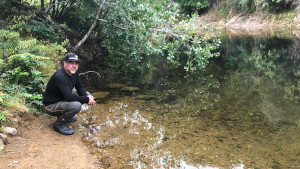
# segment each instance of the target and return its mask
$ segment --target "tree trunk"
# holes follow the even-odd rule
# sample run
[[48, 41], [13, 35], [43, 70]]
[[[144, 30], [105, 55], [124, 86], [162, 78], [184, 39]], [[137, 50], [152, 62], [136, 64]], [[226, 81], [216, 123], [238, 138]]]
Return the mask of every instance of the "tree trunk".
[[41, 0], [41, 10], [44, 11], [45, 11], [44, 2], [44, 0]]
[[50, 5], [43, 11], [42, 12], [42, 13], [47, 14], [50, 10], [51, 9], [53, 8], [55, 2], [51, 0], [50, 3]]
[[97, 24], [99, 21], [100, 15], [102, 11], [102, 9], [104, 5], [106, 2], [106, 0], [102, 0], [104, 1], [100, 4], [98, 9], [97, 12], [95, 19], [92, 25], [87, 33], [83, 38], [83, 39], [78, 42], [77, 45], [73, 48], [73, 52], [75, 52], [88, 38], [92, 32], [95, 28]]

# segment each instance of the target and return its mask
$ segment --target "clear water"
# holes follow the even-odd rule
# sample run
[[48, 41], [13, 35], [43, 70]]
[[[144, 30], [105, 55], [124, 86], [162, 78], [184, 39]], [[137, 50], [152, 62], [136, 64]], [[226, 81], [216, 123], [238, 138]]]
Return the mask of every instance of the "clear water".
[[300, 70], [299, 39], [295, 38], [263, 37], [244, 37], [224, 36], [220, 57], [211, 61], [207, 69], [193, 75], [188, 76], [180, 70], [169, 68], [164, 62], [156, 62], [153, 71], [144, 80], [148, 81], [152, 86], [151, 90], [140, 85], [140, 90], [136, 92], [124, 92], [114, 89], [106, 99], [98, 101], [96, 105], [87, 110], [81, 112], [78, 116], [90, 122], [86, 127], [88, 133], [84, 140], [91, 152], [98, 156], [105, 168], [183, 168], [187, 169], [202, 168], [272, 168], [276, 169], [283, 168], [300, 168], [300, 107], [299, 103], [300, 89]]

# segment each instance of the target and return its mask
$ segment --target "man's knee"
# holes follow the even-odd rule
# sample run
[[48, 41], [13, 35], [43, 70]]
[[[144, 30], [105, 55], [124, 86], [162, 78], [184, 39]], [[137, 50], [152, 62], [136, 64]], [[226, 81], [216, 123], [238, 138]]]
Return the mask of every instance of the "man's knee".
[[80, 112], [82, 104], [80, 102], [76, 101], [70, 103], [70, 107], [74, 113], [75, 111], [76, 115], [79, 111]]

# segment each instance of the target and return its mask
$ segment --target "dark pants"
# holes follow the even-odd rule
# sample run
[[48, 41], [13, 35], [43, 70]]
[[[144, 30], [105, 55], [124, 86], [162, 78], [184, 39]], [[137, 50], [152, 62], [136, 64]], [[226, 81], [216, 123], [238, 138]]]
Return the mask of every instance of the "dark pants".
[[58, 117], [57, 120], [62, 121], [69, 120], [78, 113], [80, 112], [81, 108], [81, 103], [77, 101], [69, 102], [62, 101], [57, 103], [49, 105], [48, 105], [44, 107], [46, 113], [52, 116], [56, 116]]

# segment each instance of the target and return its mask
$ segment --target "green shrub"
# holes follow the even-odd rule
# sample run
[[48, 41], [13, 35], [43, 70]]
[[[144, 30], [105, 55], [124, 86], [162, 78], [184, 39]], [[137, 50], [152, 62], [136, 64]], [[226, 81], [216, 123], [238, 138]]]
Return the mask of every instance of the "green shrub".
[[44, 56], [39, 58], [41, 61], [41, 59], [46, 63], [44, 67], [40, 68], [40, 71], [46, 73], [51, 73], [55, 70], [55, 66], [54, 63], [58, 62], [60, 59], [67, 51], [62, 45], [55, 43], [51, 43], [47, 41], [38, 41], [38, 40], [34, 38], [23, 40], [21, 39], [19, 34], [17, 32], [6, 30], [0, 30], [0, 71], [1, 73], [4, 68], [4, 64], [6, 61], [8, 56], [16, 54], [29, 53], [39, 56]]
[[32, 88], [31, 92], [38, 92], [41, 88], [42, 80], [45, 75], [43, 75], [41, 71], [40, 71], [45, 64], [42, 60], [46, 58], [39, 56], [37, 56], [29, 53], [26, 53], [22, 54], [18, 54], [10, 56], [8, 59], [7, 67], [9, 67], [10, 68], [8, 72], [7, 71], [7, 76], [10, 82], [11, 83], [20, 84]]
[[1, 111], [0, 112], [0, 127], [2, 127], [4, 122], [6, 122], [6, 117], [4, 115], [5, 113]]
[[63, 55], [67, 52], [66, 47], [65, 49], [62, 45], [55, 43], [45, 43], [43, 44], [38, 46], [38, 51], [41, 55], [42, 52], [44, 56], [52, 59], [53, 60], [60, 60]]
[[0, 72], [1, 74], [1, 70], [4, 68], [4, 64], [5, 65], [3, 60], [1, 58], [0, 61]]
[[211, 6], [210, 2], [207, 0], [177, 0], [177, 1], [180, 5], [181, 9], [186, 13], [190, 15], [192, 15], [194, 13], [198, 14], [202, 12], [201, 11]]
[[[46, 85], [44, 78], [50, 75], [48, 74], [44, 74], [40, 71], [45, 64], [42, 60], [46, 59], [42, 56], [38, 56], [28, 53], [20, 54], [13, 55], [8, 58], [8, 62], [6, 66], [7, 67], [7, 71], [1, 74], [1, 77], [5, 79], [12, 85], [20, 85], [20, 91], [23, 95], [27, 103], [33, 104], [37, 106], [42, 106], [42, 96], [41, 94]], [[11, 91], [7, 88], [3, 87], [3, 90], [12, 95], [15, 91], [13, 90]]]
[[261, 10], [268, 13], [279, 13], [288, 11], [293, 10], [298, 6], [299, 6], [297, 1], [289, 0], [225, 0], [227, 1], [223, 1], [223, 3], [225, 2], [230, 5], [228, 5], [229, 9], [233, 10], [235, 12], [241, 12], [252, 13], [256, 11], [261, 11]]
[[267, 0], [263, 2], [262, 5], [263, 10], [271, 13], [278, 13], [287, 11], [292, 9], [293, 8], [292, 1], [282, 0]]
[[0, 30], [0, 59], [2, 59], [9, 56], [10, 55], [15, 53], [17, 49], [19, 41], [21, 40], [20, 37], [19, 33], [10, 31], [8, 30]]
[[219, 12], [219, 15], [223, 18], [227, 18], [228, 14], [229, 16], [230, 9], [227, 4], [226, 2], [223, 2], [221, 5]]
[[18, 1], [16, 0], [1, 0], [0, 3], [0, 18], [6, 18], [15, 14], [16, 14], [17, 10], [12, 4], [14, 1]]
[[229, 4], [229, 8], [233, 9], [235, 11], [242, 12], [251, 13], [255, 12], [257, 6], [255, 5], [257, 5], [256, 0], [230, 0], [232, 1], [227, 0], [227, 1]]
[[[55, 67], [54, 63], [65, 54], [66, 50], [63, 46], [56, 43], [52, 43], [48, 41], [40, 41], [34, 38], [22, 39], [18, 32], [7, 30], [0, 30], [0, 100], [1, 110], [14, 111], [24, 111], [29, 108], [42, 108], [42, 92], [46, 85], [45, 80], [49, 78], [51, 73], [55, 72]], [[20, 22], [20, 23], [25, 25], [24, 22]]]
[[40, 18], [35, 19], [34, 16], [22, 16], [18, 17], [15, 17], [13, 22], [15, 23], [8, 28], [10, 29], [19, 32], [24, 35], [28, 35], [29, 34], [38, 39], [39, 40], [46, 40], [52, 42], [56, 42], [60, 43], [63, 42], [64, 37], [59, 33], [59, 30], [52, 25], [50, 24], [46, 21]]

